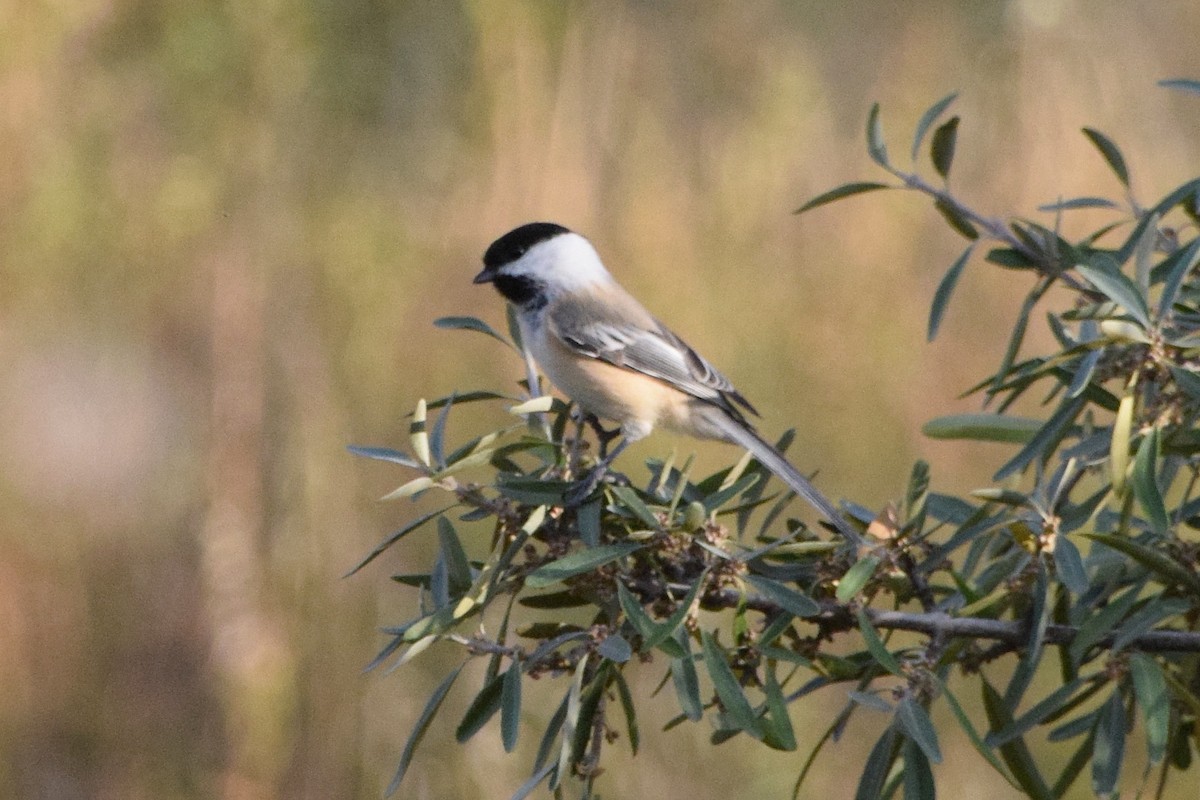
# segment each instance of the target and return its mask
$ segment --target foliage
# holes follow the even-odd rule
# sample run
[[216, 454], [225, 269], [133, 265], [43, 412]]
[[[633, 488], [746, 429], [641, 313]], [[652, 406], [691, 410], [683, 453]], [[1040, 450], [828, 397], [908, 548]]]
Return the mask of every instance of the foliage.
[[[857, 797], [935, 797], [935, 771], [946, 735], [931, 722], [930, 706], [943, 702], [982, 761], [1033, 799], [1063, 797], [1086, 770], [1097, 797], [1117, 795], [1131, 730], [1138, 731], [1160, 792], [1171, 774], [1191, 767], [1200, 713], [1198, 548], [1200, 463], [1200, 294], [1199, 179], [1190, 180], [1147, 207], [1135, 200], [1128, 164], [1116, 145], [1098, 130], [1083, 130], [1120, 183], [1122, 198], [1077, 197], [1040, 207], [1052, 221], [988, 219], [949, 191], [959, 128], [951, 94], [930, 108], [915, 127], [913, 159], [926, 143], [936, 182], [896, 166], [885, 143], [878, 105], [868, 115], [867, 154], [893, 181], [848, 183], [809, 201], [800, 212], [864, 192], [901, 188], [921, 193], [969, 245], [947, 271], [932, 300], [928, 337], [935, 337], [957, 284], [975, 255], [1032, 283], [996, 372], [974, 386], [986, 411], [930, 421], [928, 436], [1011, 443], [1015, 452], [995, 471], [994, 484], [961, 499], [934, 492], [928, 464], [914, 464], [902, 502], [876, 515], [850, 502], [843, 506], [871, 543], [857, 548], [788, 515], [793, 496], [769, 487], [770, 475], [748, 457], [714, 475], [696, 476], [689, 462], [649, 461], [650, 481], [640, 488], [610, 477], [598, 495], [574, 508], [563, 496], [595, 460], [585, 423], [527, 379], [524, 399], [482, 391], [419, 404], [411, 420], [411, 454], [384, 448], [352, 448], [416, 474], [388, 496], [444, 495], [450, 505], [409, 522], [366, 557], [360, 567], [418, 528], [437, 526], [438, 553], [427, 573], [395, 577], [418, 592], [419, 613], [394, 629], [375, 663], [404, 663], [440, 642], [488, 664], [456, 733], [466, 742], [498, 715], [501, 742], [511, 752], [524, 734], [541, 736], [521, 798], [540, 786], [590, 797], [608, 744], [623, 738], [635, 754], [643, 734], [630, 674], [652, 670], [675, 692], [680, 712], [665, 727], [710, 718], [713, 744], [745, 735], [781, 751], [798, 748], [789, 710], [823, 687], [842, 685], [848, 700], [797, 775], [797, 795], [815, 758], [861, 707], [889, 715], [859, 777]], [[450, 448], [447, 421], [467, 403], [507, 400], [526, 421]], [[534, 678], [561, 678], [561, 700], [543, 731], [525, 731], [522, 688]], [[390, 790], [399, 786], [418, 742], [465, 673], [460, 665], [436, 689], [412, 733]], [[1055, 352], [1023, 357], [1025, 332], [1053, 286], [1065, 289], [1044, 316], [1059, 345]], [[1102, 210], [1112, 219], [1078, 240], [1061, 234], [1061, 217], [1078, 209]], [[1032, 740], [1035, 732], [1051, 742], [1069, 742], [1071, 755], [1053, 775]], [[1045, 411], [1036, 418], [1013, 417], [1009, 410], [1034, 389]], [[474, 318], [451, 318], [438, 324], [507, 338]], [[486, 548], [469, 547], [462, 526], [483, 524], [491, 531]], [[1056, 670], [1055, 688], [1042, 697], [1031, 691], [1036, 675]], [[486, 485], [461, 479], [469, 467], [488, 471]], [[1195, 82], [1171, 81], [1167, 85], [1194, 92]]]

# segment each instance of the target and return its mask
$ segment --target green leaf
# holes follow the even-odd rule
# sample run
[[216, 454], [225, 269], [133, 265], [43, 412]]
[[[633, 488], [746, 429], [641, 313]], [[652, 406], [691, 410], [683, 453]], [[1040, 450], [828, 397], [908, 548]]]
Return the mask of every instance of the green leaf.
[[912, 146], [911, 157], [916, 160], [923, 140], [929, 129], [954, 101], [959, 93], [955, 92], [942, 98], [926, 110], [920, 119], [915, 129], [914, 138]]
[[1098, 718], [1095, 739], [1093, 747], [1092, 772], [1092, 789], [1100, 797], [1113, 797], [1120, 774], [1124, 752], [1125, 733], [1127, 722], [1120, 690], [1116, 688], [1102, 707]]
[[442, 557], [446, 565], [450, 592], [453, 597], [460, 597], [472, 588], [473, 582], [470, 564], [460, 541], [450, 520], [443, 516], [438, 519], [439, 539]]
[[[1024, 338], [1030, 316], [1035, 305], [1050, 287], [1052, 280], [1048, 277], [1042, 277], [1024, 300], [1000, 366], [993, 380], [992, 392], [998, 391], [1007, 378]], [[988, 258], [992, 260], [991, 252]]]
[[1151, 764], [1160, 763], [1164, 757], [1169, 736], [1170, 720], [1170, 701], [1162, 668], [1154, 658], [1142, 653], [1132, 653], [1129, 657], [1129, 665], [1134, 687], [1135, 697], [1143, 715], [1146, 729], [1148, 754]]
[[1114, 209], [1120, 207], [1114, 202], [1102, 197], [1082, 197], [1038, 206], [1038, 210], [1042, 212], [1054, 212], [1066, 210], [1099, 208]]
[[1153, 427], [1143, 438], [1138, 449], [1131, 478], [1134, 495], [1145, 512], [1154, 531], [1160, 535], [1166, 535], [1170, 525], [1162, 494], [1157, 484], [1158, 454], [1160, 447], [1160, 435], [1158, 427]]
[[1156, 575], [1162, 583], [1168, 586], [1180, 584], [1195, 594], [1200, 594], [1200, 578], [1192, 571], [1165, 553], [1147, 546], [1127, 537], [1112, 534], [1084, 533], [1086, 537], [1129, 556]]
[[1057, 445], [1067, 433], [1072, 423], [1086, 404], [1086, 397], [1066, 397], [1059, 407], [1033, 438], [1029, 440], [1021, 450], [995, 473], [993, 479], [998, 482], [1025, 469], [1032, 462], [1049, 458]]
[[1200, 236], [1178, 253], [1176, 262], [1164, 281], [1164, 286], [1159, 301], [1158, 310], [1159, 324], [1166, 320], [1170, 313], [1183, 283], [1187, 276], [1192, 272], [1200, 258]]
[[1061, 710], [1068, 702], [1085, 684], [1083, 680], [1077, 678], [1060, 687], [1036, 704], [1018, 719], [1002, 729], [993, 731], [986, 736], [984, 743], [992, 747], [998, 747], [1022, 736], [1033, 728]]
[[1094, 129], [1085, 127], [1081, 130], [1098, 150], [1122, 184], [1128, 188], [1130, 183], [1128, 171], [1122, 154], [1115, 144], [1103, 134]]
[[518, 740], [521, 703], [521, 684], [522, 670], [519, 662], [515, 660], [504, 674], [501, 698], [501, 727], [502, 741], [505, 752], [510, 753], [514, 750]]
[[1016, 784], [1006, 768], [996, 756], [991, 748], [986, 745], [955, 696], [950, 691], [948, 687], [939, 682], [942, 694], [946, 699], [960, 725], [963, 729], [975, 750], [1010, 784], [1017, 788]]
[[883, 137], [880, 119], [880, 104], [874, 103], [869, 113], [867, 123], [867, 148], [869, 157], [879, 165], [885, 168], [889, 167], [886, 147]]
[[1200, 81], [1188, 79], [1167, 79], [1157, 82], [1158, 86], [1182, 91], [1194, 94], [1200, 95]]
[[397, 790], [410, 764], [415, 750], [450, 689], [465, 665], [463, 664], [454, 669], [439, 685], [435, 690], [424, 708], [406, 743], [396, 772], [385, 791], [385, 796], [390, 796]]
[[904, 742], [903, 751], [904, 762], [903, 777], [904, 800], [936, 800], [936, 788], [930, 764], [925, 752], [910, 739]]
[[[1034, 800], [1052, 800], [1052, 795], [1038, 769], [1030, 751], [1020, 736], [999, 747], [1002, 759], [1011, 771], [1014, 779], [1024, 792]], [[998, 692], [985, 679], [981, 681], [984, 707], [992, 730], [1001, 730], [1013, 724], [1010, 708]]]
[[1082, 663], [1084, 657], [1092, 647], [1102, 641], [1125, 616], [1136, 600], [1142, 585], [1136, 585], [1120, 596], [1112, 600], [1081, 623], [1078, 632], [1068, 648], [1068, 653], [1072, 661], [1077, 664]]
[[1013, 673], [1004, 695], [1005, 702], [1010, 710], [1018, 707], [1024, 694], [1035, 675], [1044, 648], [1045, 632], [1050, 618], [1050, 604], [1048, 600], [1049, 584], [1044, 563], [1038, 563], [1034, 583], [1029, 592], [1031, 604], [1028, 614], [1029, 628], [1029, 637], [1027, 646]]
[[597, 650], [599, 654], [610, 661], [618, 663], [624, 663], [630, 659], [633, 651], [628, 641], [618, 634], [611, 634], [598, 644]]
[[859, 781], [854, 800], [879, 800], [883, 792], [883, 788], [899, 750], [897, 746], [897, 732], [895, 726], [889, 725], [872, 748]]
[[671, 659], [670, 666], [672, 680], [681, 709], [688, 719], [698, 722], [703, 716], [703, 708], [700, 698], [698, 677], [690, 647], [690, 640], [686, 630], [680, 627], [673, 636], [674, 640], [685, 653], [683, 657]]
[[862, 632], [868, 650], [880, 666], [897, 676], [904, 677], [904, 673], [898, 661], [892, 653], [888, 651], [877, 631], [870, 621], [865, 609], [860, 608], [857, 613], [860, 631]]
[[1066, 534], [1059, 532], [1055, 539], [1054, 558], [1058, 577], [1070, 592], [1076, 595], [1083, 595], [1091, 586], [1079, 550]]
[[470, 704], [455, 732], [456, 740], [460, 743], [464, 743], [474, 736], [501, 708], [506, 673], [494, 677], [486, 683]]
[[627, 732], [632, 756], [636, 756], [640, 745], [640, 735], [636, 715], [636, 709], [628, 683], [620, 670], [614, 670], [612, 673], [620, 701], [626, 720]]
[[852, 182], [837, 187], [821, 194], [807, 202], [792, 213], [799, 214], [842, 199], [856, 195], [883, 189], [895, 188], [888, 184], [876, 182]]
[[962, 212], [958, 207], [939, 196], [934, 203], [935, 208], [953, 229], [969, 240], [973, 241], [979, 238], [979, 233], [973, 224]]
[[717, 695], [721, 702], [726, 720], [734, 727], [745, 732], [757, 740], [763, 740], [764, 734], [761, 722], [751, 706], [727, 661], [723, 650], [710, 633], [705, 631], [702, 635], [704, 662]]
[[927, 341], [933, 341], [936, 336], [952, 293], [963, 270], [973, 252], [974, 245], [967, 248], [945, 273], [937, 288], [932, 302], [927, 329]]
[[784, 610], [798, 617], [811, 617], [820, 613], [821, 609], [817, 602], [808, 596], [776, 581], [757, 575], [750, 574], [745, 576], [745, 581], [761, 594]]
[[600, 542], [602, 528], [601, 524], [602, 510], [602, 501], [598, 499], [587, 503], [577, 509], [576, 518], [581, 541], [590, 548], [598, 546]]
[[578, 575], [590, 572], [613, 561], [620, 559], [642, 548], [642, 544], [626, 542], [581, 550], [549, 563], [543, 565], [535, 570], [526, 577], [525, 584], [527, 588], [542, 588]]
[[945, 123], [938, 127], [932, 138], [930, 154], [934, 168], [943, 179], [947, 179], [952, 165], [956, 146], [957, 131], [960, 120], [959, 116], [954, 116]]
[[574, 485], [572, 482], [534, 478], [521, 478], [507, 477], [507, 473], [501, 472], [495, 488], [504, 496], [523, 504], [531, 505], [562, 506], [564, 494]]
[[415, 530], [430, 520], [443, 514], [455, 506], [451, 505], [421, 516], [411, 521], [400, 529], [389, 536], [378, 545], [363, 559], [342, 577], [348, 577], [356, 573], [394, 544], [409, 533]]
[[448, 316], [434, 320], [434, 326], [443, 329], [451, 329], [475, 331], [487, 335], [512, 348], [512, 343], [498, 333], [486, 323], [472, 316]]
[[422, 468], [422, 464], [416, 459], [402, 452], [393, 449], [377, 447], [352, 446], [347, 446], [347, 450], [355, 455], [398, 464], [412, 468]]
[[1075, 269], [1103, 294], [1135, 318], [1145, 331], [1152, 327], [1149, 311], [1145, 297], [1128, 277], [1118, 269], [1108, 256], [1092, 258], [1091, 264], [1078, 264]]
[[632, 487], [615, 485], [610, 487], [613, 493], [625, 508], [633, 512], [636, 517], [651, 530], [657, 530], [662, 526], [658, 518], [641, 499]]
[[873, 555], [865, 555], [849, 568], [839, 581], [835, 597], [841, 602], [847, 602], [858, 594], [874, 574], [880, 562], [880, 557]]
[[940, 417], [925, 423], [921, 430], [925, 435], [935, 439], [963, 439], [981, 441], [1022, 444], [1031, 440], [1042, 427], [1044, 423], [1040, 420], [992, 413], [968, 413]]
[[776, 671], [774, 664], [768, 664], [764, 670], [766, 679], [764, 687], [765, 703], [767, 713], [764, 719], [764, 742], [774, 749], [784, 751], [794, 751], [797, 746], [795, 735], [788, 711], [787, 703], [775, 673]]
[[916, 743], [924, 754], [933, 763], [941, 763], [942, 757], [938, 744], [937, 735], [933, 725], [925, 708], [912, 697], [905, 697], [898, 705], [896, 713], [898, 721], [909, 739]]

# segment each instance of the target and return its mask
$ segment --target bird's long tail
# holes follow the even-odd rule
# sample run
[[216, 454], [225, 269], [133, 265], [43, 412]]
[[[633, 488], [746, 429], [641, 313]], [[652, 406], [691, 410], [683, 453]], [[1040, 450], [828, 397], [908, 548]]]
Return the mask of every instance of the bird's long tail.
[[815, 509], [828, 519], [849, 542], [859, 543], [863, 538], [845, 519], [831, 501], [827, 498], [773, 446], [765, 440], [746, 424], [730, 417], [726, 414], [720, 414], [720, 420], [710, 418], [710, 422], [715, 422], [729, 441], [745, 448], [762, 464]]

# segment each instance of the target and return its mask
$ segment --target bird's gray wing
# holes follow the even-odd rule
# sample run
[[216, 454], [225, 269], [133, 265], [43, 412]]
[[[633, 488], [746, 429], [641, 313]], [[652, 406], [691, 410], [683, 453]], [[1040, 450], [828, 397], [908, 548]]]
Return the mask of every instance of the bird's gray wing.
[[553, 304], [548, 314], [549, 331], [577, 353], [662, 380], [687, 394], [723, 406], [739, 417], [731, 402], [736, 402], [751, 412], [758, 414], [726, 377], [680, 338], [656, 320], [627, 294], [616, 302], [582, 299], [563, 299]]

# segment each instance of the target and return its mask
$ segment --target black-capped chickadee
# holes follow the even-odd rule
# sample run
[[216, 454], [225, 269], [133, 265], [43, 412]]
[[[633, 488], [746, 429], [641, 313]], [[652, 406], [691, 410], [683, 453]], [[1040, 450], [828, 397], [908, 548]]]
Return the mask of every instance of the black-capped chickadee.
[[518, 227], [491, 243], [483, 257], [484, 269], [473, 279], [476, 284], [490, 282], [515, 307], [525, 345], [549, 380], [588, 413], [619, 423], [623, 438], [581, 487], [589, 494], [612, 461], [630, 443], [647, 436], [657, 424], [703, 439], [715, 439], [740, 445], [827, 518], [852, 542], [861, 538], [836, 509], [782, 454], [755, 432], [742, 411], [758, 414], [724, 375], [655, 318], [609, 274], [589, 240], [555, 223], [535, 222]]

